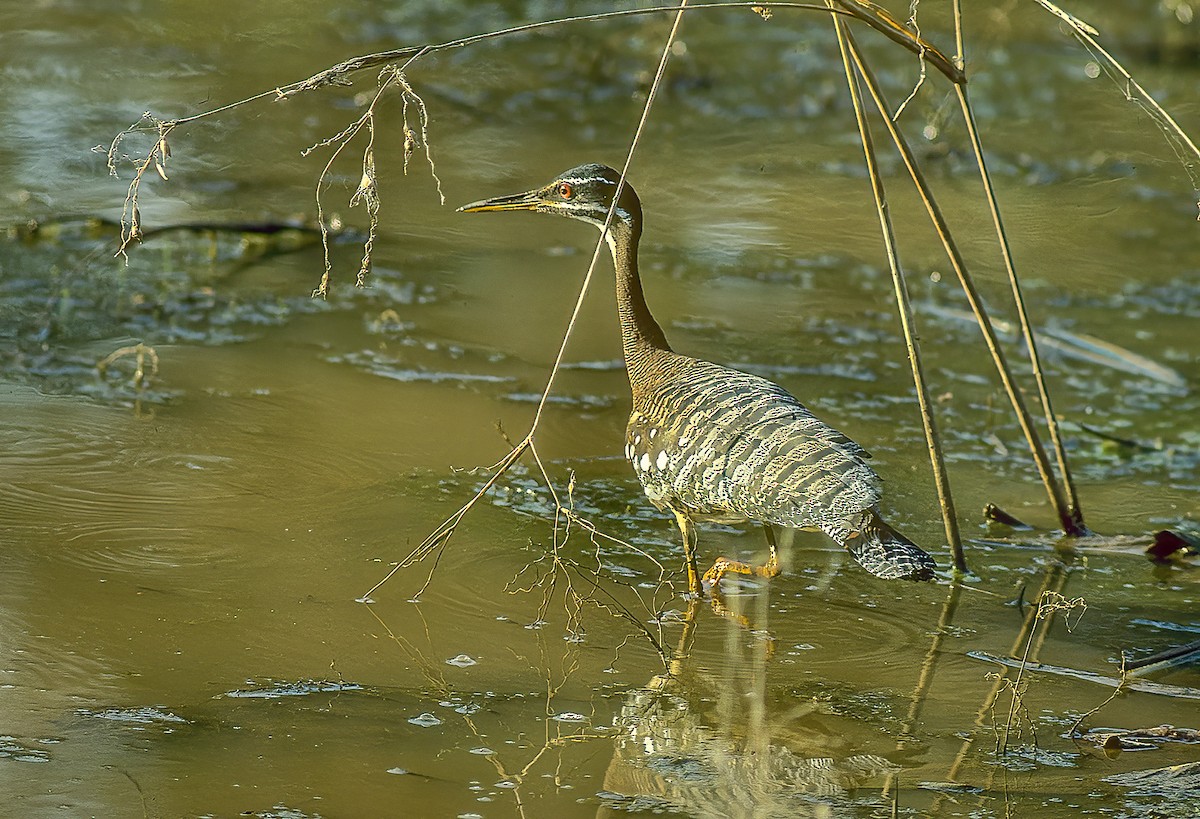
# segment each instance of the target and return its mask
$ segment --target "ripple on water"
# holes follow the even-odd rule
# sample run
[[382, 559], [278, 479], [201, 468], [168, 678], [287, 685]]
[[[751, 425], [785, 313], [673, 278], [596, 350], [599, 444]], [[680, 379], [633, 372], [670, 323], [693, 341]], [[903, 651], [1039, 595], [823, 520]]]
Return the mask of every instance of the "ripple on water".
[[154, 430], [123, 411], [68, 397], [47, 397], [28, 389], [10, 389], [0, 393], [0, 502], [5, 528], [41, 557], [98, 570], [126, 573], [176, 569], [182, 565], [213, 562], [226, 550], [221, 542], [197, 543], [187, 517], [189, 509], [229, 494], [218, 482], [230, 469], [223, 460], [179, 454], [162, 455], [162, 442], [154, 439]]
[[770, 626], [780, 643], [780, 656], [805, 666], [880, 665], [897, 657], [918, 656], [928, 646], [929, 632], [936, 620], [914, 615], [914, 607], [909, 598], [916, 596], [897, 591], [906, 605], [885, 606], [840, 595], [838, 599], [829, 599], [822, 595], [807, 599], [779, 601], [772, 613]]

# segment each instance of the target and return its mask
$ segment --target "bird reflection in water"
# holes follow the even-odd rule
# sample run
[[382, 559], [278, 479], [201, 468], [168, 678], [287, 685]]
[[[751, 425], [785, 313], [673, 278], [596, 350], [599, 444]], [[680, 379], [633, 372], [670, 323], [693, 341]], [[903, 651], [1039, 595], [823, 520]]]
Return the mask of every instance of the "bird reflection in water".
[[[901, 769], [883, 756], [855, 752], [841, 731], [827, 723], [825, 708], [818, 702], [798, 700], [785, 711], [773, 713], [767, 695], [767, 671], [773, 648], [766, 631], [770, 588], [763, 585], [756, 594], [730, 596], [728, 605], [740, 617], [702, 618], [706, 624], [722, 624], [725, 629], [725, 657], [718, 670], [698, 664], [689, 657], [697, 628], [698, 605], [695, 600], [680, 617], [684, 628], [668, 673], [654, 677], [645, 688], [630, 692], [613, 724], [617, 731], [613, 757], [605, 775], [600, 816], [615, 816], [630, 811], [671, 811], [698, 817], [833, 817], [855, 802], [855, 791], [870, 784], [882, 789], [887, 776]], [[881, 800], [874, 788], [868, 801], [878, 806]], [[748, 602], [750, 612], [738, 611], [742, 601]], [[737, 621], [750, 622], [755, 628], [749, 631]]]

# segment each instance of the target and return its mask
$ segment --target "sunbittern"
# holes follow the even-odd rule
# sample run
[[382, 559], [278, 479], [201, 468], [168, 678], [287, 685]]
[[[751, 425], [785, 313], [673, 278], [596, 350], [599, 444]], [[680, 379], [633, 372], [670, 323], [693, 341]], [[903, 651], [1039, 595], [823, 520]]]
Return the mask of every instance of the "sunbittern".
[[881, 480], [866, 462], [868, 452], [821, 421], [783, 388], [763, 378], [675, 353], [645, 303], [637, 263], [637, 249], [643, 226], [640, 200], [629, 184], [619, 185], [620, 173], [602, 164], [587, 164], [566, 171], [548, 185], [528, 192], [475, 202], [459, 208], [461, 212], [525, 210], [559, 215], [589, 223], [603, 229], [619, 188], [620, 192], [606, 236], [616, 270], [616, 293], [624, 356], [634, 402], [627, 428], [625, 453], [653, 505], [674, 515], [683, 538], [690, 590], [700, 594], [703, 589], [696, 565], [696, 521], [733, 522], [755, 521], [764, 525], [771, 553], [766, 565], [756, 567], [720, 557], [703, 579], [714, 587], [727, 571], [771, 577], [779, 573], [773, 526], [821, 530], [846, 549], [870, 574], [887, 579], [929, 580], [937, 566], [929, 555], [880, 519]]

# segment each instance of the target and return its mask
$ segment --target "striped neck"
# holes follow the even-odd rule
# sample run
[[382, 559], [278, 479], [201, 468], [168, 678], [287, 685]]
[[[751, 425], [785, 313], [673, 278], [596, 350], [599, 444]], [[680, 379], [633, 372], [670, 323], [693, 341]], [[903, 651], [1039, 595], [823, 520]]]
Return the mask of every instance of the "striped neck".
[[614, 220], [606, 237], [612, 254], [616, 275], [616, 294], [624, 357], [632, 385], [637, 386], [644, 378], [644, 370], [656, 353], [671, 350], [662, 329], [650, 312], [645, 300], [638, 270], [637, 252], [640, 229], [621, 220]]

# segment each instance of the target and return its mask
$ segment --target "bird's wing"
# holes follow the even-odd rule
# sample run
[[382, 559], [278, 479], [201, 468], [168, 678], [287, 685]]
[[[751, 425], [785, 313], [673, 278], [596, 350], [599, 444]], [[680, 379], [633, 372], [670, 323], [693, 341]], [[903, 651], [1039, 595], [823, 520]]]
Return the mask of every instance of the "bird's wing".
[[646, 403], [649, 415], [674, 419], [668, 478], [675, 496], [686, 507], [698, 510], [722, 510], [747, 519], [800, 527], [820, 526], [827, 517], [845, 518], [877, 504], [881, 493], [880, 479], [866, 463], [867, 453], [844, 435], [825, 424], [781, 387], [761, 377], [698, 361]]

